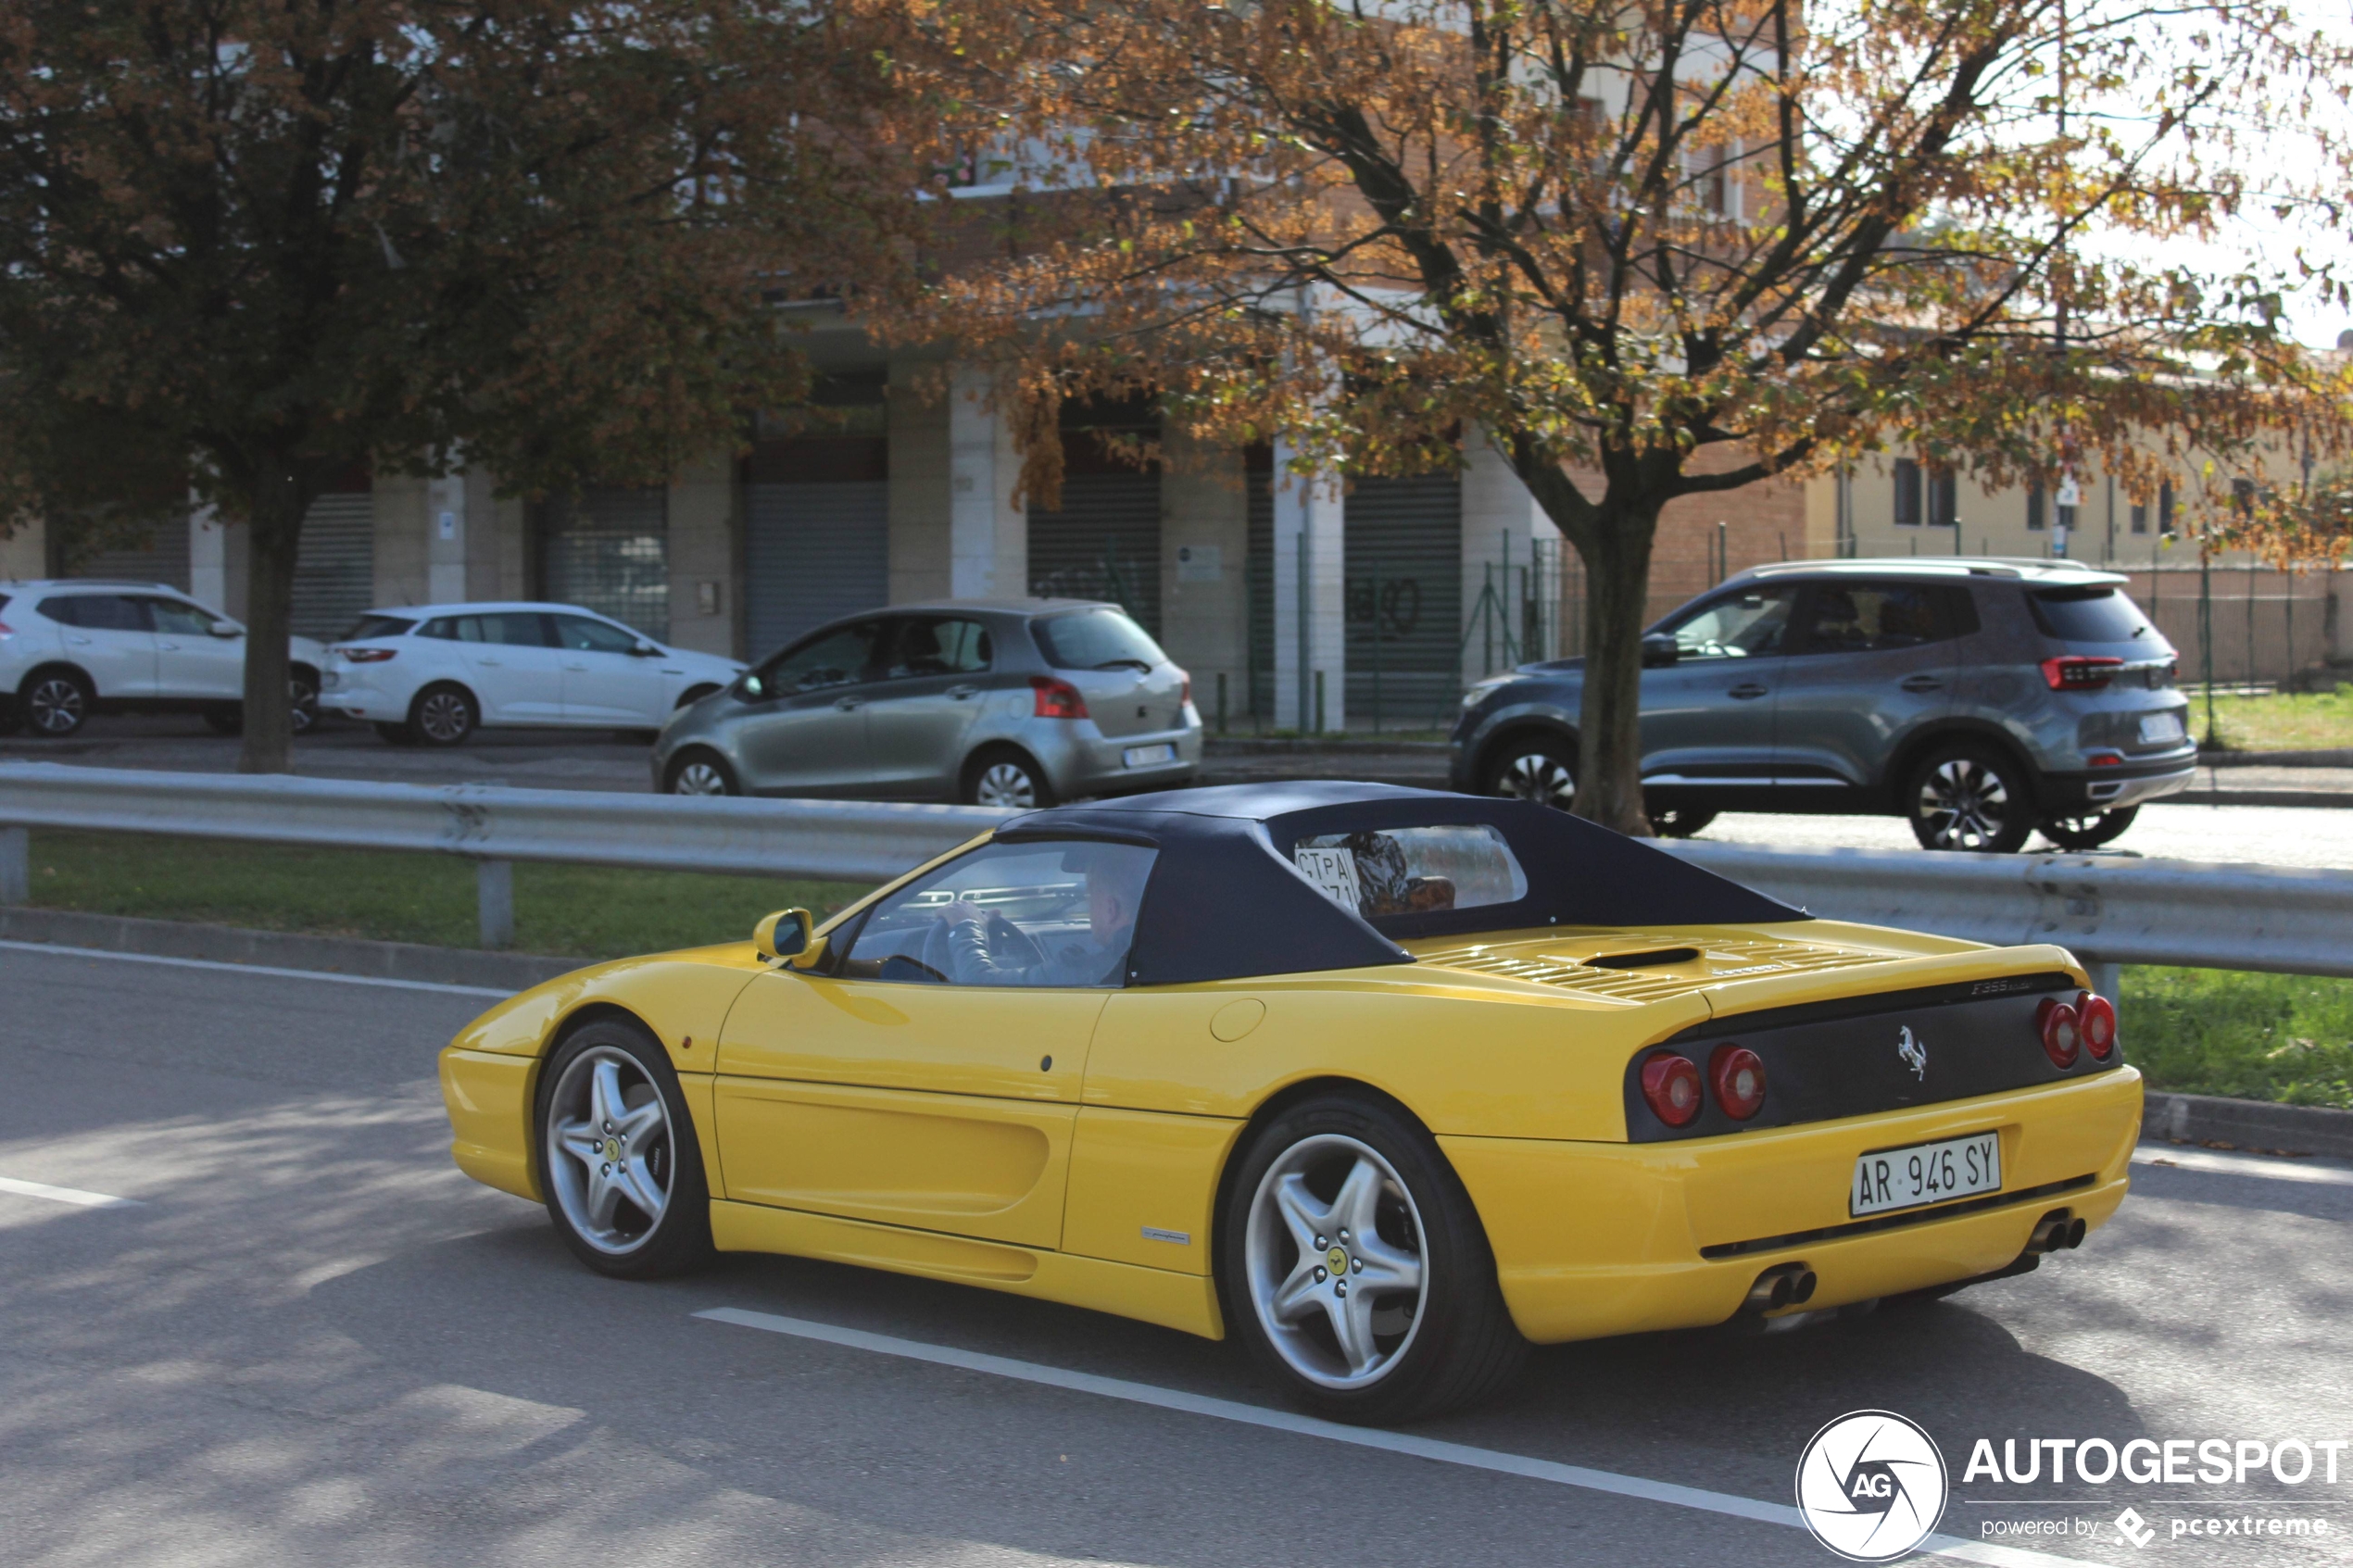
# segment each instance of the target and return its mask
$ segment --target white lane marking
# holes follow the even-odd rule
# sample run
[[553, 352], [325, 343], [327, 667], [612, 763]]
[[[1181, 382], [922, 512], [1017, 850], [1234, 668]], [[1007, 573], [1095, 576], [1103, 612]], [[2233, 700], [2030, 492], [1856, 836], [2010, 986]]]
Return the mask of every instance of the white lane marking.
[[139, 1201], [86, 1190], [58, 1186], [30, 1181], [0, 1177], [0, 1192], [89, 1208], [127, 1208], [143, 1206]]
[[510, 990], [330, 972], [142, 954], [0, 939], [0, 949], [68, 957], [110, 960], [258, 975], [501, 998], [517, 994]]
[[2213, 1173], [2222, 1173], [2295, 1182], [2353, 1185], [2353, 1169], [2293, 1162], [2283, 1159], [2233, 1154], [2200, 1149], [2135, 1148], [2131, 1157], [2132, 1163]]
[[[1734, 1495], [1379, 1429], [1354, 1426], [1246, 1403], [810, 1321], [732, 1308], [717, 1308], [692, 1313], [697, 1318], [1241, 1424], [1447, 1463], [1795, 1528], [1805, 1528], [1796, 1508]], [[2073, 1559], [1945, 1536], [1931, 1536], [1921, 1547], [1931, 1553], [2001, 1568], [2105, 1568]]]

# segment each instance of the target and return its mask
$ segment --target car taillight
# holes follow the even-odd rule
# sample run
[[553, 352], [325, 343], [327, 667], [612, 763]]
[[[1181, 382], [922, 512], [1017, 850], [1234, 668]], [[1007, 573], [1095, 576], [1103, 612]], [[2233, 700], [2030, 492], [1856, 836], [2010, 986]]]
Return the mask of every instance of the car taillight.
[[1082, 720], [1089, 716], [1082, 695], [1075, 685], [1055, 677], [1034, 675], [1029, 678], [1034, 698], [1034, 716], [1046, 719]]
[[1682, 1127], [1695, 1120], [1702, 1107], [1703, 1094], [1699, 1071], [1693, 1061], [1678, 1054], [1661, 1053], [1644, 1062], [1641, 1075], [1642, 1092], [1649, 1106], [1663, 1123], [1671, 1127]]
[[2050, 690], [2095, 690], [2105, 688], [2116, 675], [2124, 662], [2120, 658], [2102, 656], [2058, 656], [2042, 661], [2041, 667]]
[[1762, 1108], [1766, 1092], [1765, 1067], [1760, 1058], [1752, 1050], [1733, 1044], [1718, 1047], [1710, 1058], [1709, 1077], [1718, 1105], [1734, 1120], [1743, 1121], [1753, 1118]]
[[11, 637], [15, 634], [13, 629], [4, 622], [0, 622], [0, 639], [6, 639]]
[[2117, 1017], [2113, 1003], [2106, 997], [2087, 991], [2080, 994], [2075, 1006], [2078, 1031], [2082, 1044], [2094, 1059], [2105, 1061], [2114, 1053], [2117, 1042]]
[[351, 663], [361, 664], [387, 661], [396, 657], [396, 649], [364, 647], [342, 647], [332, 650]]
[[1191, 684], [1189, 674], [1185, 672], [1182, 676], [1182, 683], [1180, 694], [1180, 708], [1190, 703], [1192, 699], [1191, 693]]
[[2072, 1067], [2077, 1058], [2082, 1031], [2077, 1010], [2071, 1004], [2046, 997], [2039, 1004], [2036, 1013], [2036, 1023], [2043, 1047], [2054, 1064], [2062, 1069]]

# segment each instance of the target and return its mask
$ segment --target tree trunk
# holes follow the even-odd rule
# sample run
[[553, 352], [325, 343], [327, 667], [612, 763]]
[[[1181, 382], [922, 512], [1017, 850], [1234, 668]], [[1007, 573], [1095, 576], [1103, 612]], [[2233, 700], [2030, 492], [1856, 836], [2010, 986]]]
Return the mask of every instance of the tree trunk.
[[265, 459], [256, 482], [249, 532], [249, 569], [244, 678], [244, 727], [239, 772], [279, 773], [291, 771], [292, 721], [289, 696], [289, 648], [291, 601], [302, 523], [315, 492], [298, 461], [274, 457]]
[[1648, 576], [1657, 519], [1656, 508], [1605, 495], [1579, 543], [1586, 569], [1585, 671], [1582, 688], [1574, 814], [1633, 836], [1650, 836], [1653, 832], [1642, 797], [1640, 730], [1641, 636], [1646, 621]]

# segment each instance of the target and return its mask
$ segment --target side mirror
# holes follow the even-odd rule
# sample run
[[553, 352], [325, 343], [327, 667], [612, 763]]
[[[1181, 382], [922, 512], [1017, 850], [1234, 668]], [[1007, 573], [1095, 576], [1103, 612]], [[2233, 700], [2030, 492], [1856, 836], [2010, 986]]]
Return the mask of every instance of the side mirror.
[[213, 637], [224, 639], [231, 639], [242, 636], [245, 629], [236, 623], [225, 621], [215, 621], [209, 624], [208, 629]]
[[1662, 634], [1644, 635], [1641, 644], [1642, 664], [1643, 668], [1656, 668], [1674, 665], [1680, 659], [1680, 648], [1673, 635]]
[[808, 909], [791, 908], [764, 916], [755, 927], [754, 941], [757, 953], [764, 960], [787, 960], [795, 969], [811, 969], [822, 957], [826, 942], [815, 935], [815, 922]]
[[752, 702], [763, 700], [770, 695], [767, 691], [762, 677], [756, 673], [747, 672], [738, 679], [735, 686], [735, 692], [739, 700]]
[[661, 656], [662, 650], [648, 641], [639, 640], [630, 650], [632, 656], [638, 658], [652, 658]]

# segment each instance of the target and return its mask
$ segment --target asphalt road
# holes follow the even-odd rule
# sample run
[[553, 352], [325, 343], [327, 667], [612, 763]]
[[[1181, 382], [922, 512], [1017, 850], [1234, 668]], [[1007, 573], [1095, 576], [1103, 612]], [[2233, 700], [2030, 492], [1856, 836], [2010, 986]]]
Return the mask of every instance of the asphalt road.
[[[12, 1564], [1010, 1564], [1113, 1562], [1205, 1568], [1304, 1565], [1831, 1563], [1798, 1529], [1494, 1469], [1522, 1456], [1786, 1507], [1801, 1447], [1827, 1419], [1873, 1406], [1919, 1420], [1943, 1445], [1957, 1497], [2075, 1500], [1951, 1505], [1945, 1532], [1977, 1539], [1986, 1521], [2082, 1516], [2103, 1533], [1989, 1562], [2296, 1564], [2353, 1562], [2353, 1461], [2336, 1486], [1994, 1486], [1960, 1477], [1975, 1437], [2352, 1439], [2353, 1172], [2170, 1150], [2224, 1169], [2147, 1166], [2118, 1223], [2038, 1273], [1935, 1304], [1745, 1335], [1721, 1330], [1546, 1348], [1503, 1404], [1415, 1429], [1415, 1436], [1464, 1447], [1408, 1455], [1038, 1380], [1076, 1371], [1264, 1410], [1277, 1403], [1231, 1346], [987, 1292], [786, 1260], [732, 1257], [700, 1277], [649, 1286], [602, 1281], [571, 1261], [536, 1208], [470, 1184], [449, 1166], [431, 1056], [483, 997], [9, 948], [0, 963], [0, 1557]], [[2327, 1519], [2327, 1538], [2171, 1539], [2170, 1520], [2219, 1514]], [[916, 1356], [698, 1319], [728, 1307], [912, 1341]], [[2108, 1524], [2128, 1501], [2161, 1533], [2138, 1552]], [[937, 1362], [968, 1351], [1046, 1369], [1018, 1377]], [[89, 1207], [27, 1193], [26, 1183], [130, 1198], [136, 1206]]]

